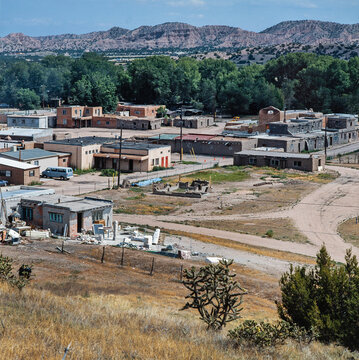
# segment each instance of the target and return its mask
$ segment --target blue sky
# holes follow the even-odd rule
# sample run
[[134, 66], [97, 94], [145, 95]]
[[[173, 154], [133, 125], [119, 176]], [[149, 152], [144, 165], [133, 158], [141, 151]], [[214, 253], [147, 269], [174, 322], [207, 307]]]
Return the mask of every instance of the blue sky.
[[239, 27], [246, 30], [259, 31], [285, 20], [292, 20], [313, 19], [346, 23], [359, 23], [359, 0], [56, 0], [0, 0], [0, 37], [13, 32], [20, 32], [33, 36], [69, 33], [84, 33], [92, 31], [105, 30], [115, 26], [133, 29], [142, 25], [153, 25], [165, 22], [185, 22], [196, 26], [209, 25], [227, 25]]

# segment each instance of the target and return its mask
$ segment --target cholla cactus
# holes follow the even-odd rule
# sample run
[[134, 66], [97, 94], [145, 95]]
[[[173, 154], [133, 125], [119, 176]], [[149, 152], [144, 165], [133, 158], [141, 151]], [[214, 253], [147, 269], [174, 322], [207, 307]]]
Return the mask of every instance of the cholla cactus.
[[213, 264], [202, 267], [197, 271], [194, 267], [184, 270], [184, 276], [183, 285], [191, 292], [185, 297], [189, 300], [181, 310], [192, 308], [197, 309], [200, 314], [200, 318], [206, 323], [209, 329], [220, 330], [229, 322], [240, 318], [240, 314], [243, 295], [247, 293], [234, 278], [237, 275], [231, 274], [229, 268], [233, 261], [221, 260], [219, 264], [213, 265]]

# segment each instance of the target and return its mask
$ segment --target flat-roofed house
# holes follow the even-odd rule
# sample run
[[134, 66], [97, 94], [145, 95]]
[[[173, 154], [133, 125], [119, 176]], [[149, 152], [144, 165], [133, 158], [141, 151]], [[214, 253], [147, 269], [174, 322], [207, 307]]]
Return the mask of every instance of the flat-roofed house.
[[[155, 166], [159, 166], [165, 168], [171, 167], [171, 146], [167, 145], [161, 145], [142, 142], [135, 142], [123, 141], [121, 148], [121, 171], [134, 172], [144, 172], [151, 171]], [[117, 169], [120, 149], [120, 141], [110, 143], [106, 143], [102, 145], [100, 153], [95, 154], [95, 167], [99, 169]]]
[[249, 165], [261, 167], [272, 167], [282, 169], [289, 168], [304, 171], [320, 171], [324, 168], [325, 160], [324, 154], [301, 154], [278, 151], [268, 151], [260, 149], [254, 150], [245, 150], [234, 154], [234, 165], [239, 166], [244, 166]]
[[112, 215], [113, 205], [112, 201], [88, 197], [82, 198], [71, 196], [67, 196], [54, 194], [45, 196], [29, 197], [20, 201], [20, 213], [23, 219], [30, 225], [46, 229], [50, 229], [53, 234], [69, 236], [73, 238], [83, 231], [92, 230], [95, 223], [100, 223], [106, 226], [112, 226]]
[[[0, 157], [2, 157], [10, 159], [28, 163], [40, 167], [40, 173], [48, 167], [67, 166], [68, 160], [71, 154], [67, 153], [62, 153], [60, 154], [37, 148], [33, 149], [14, 151], [0, 153]], [[59, 164], [59, 157], [61, 157], [61, 161]]]
[[19, 185], [28, 185], [33, 182], [38, 182], [40, 179], [40, 171], [38, 165], [33, 165], [19, 161], [8, 159], [0, 156], [0, 179], [8, 181], [10, 184]]

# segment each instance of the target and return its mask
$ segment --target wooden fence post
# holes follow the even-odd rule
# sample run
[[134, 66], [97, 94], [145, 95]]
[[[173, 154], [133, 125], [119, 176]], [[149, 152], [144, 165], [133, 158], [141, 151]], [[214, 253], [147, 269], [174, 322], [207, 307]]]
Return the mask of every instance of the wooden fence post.
[[124, 264], [124, 248], [126, 247], [122, 246], [121, 262], [121, 266], [125, 265]]
[[105, 246], [103, 246], [102, 256], [101, 259], [101, 263], [105, 262], [104, 261], [105, 253]]
[[152, 263], [150, 272], [150, 276], [152, 276], [153, 275], [154, 267], [155, 258], [153, 256], [152, 261]]
[[181, 264], [180, 271], [180, 280], [182, 283], [183, 279], [183, 264]]

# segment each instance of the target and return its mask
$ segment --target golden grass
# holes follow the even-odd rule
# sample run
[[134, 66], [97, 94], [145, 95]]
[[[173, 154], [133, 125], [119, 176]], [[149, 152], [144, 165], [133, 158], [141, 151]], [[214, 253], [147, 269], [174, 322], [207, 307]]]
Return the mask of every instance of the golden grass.
[[[3, 247], [4, 255], [12, 255], [20, 262], [36, 259], [34, 270], [35, 278], [31, 285], [20, 292], [0, 283], [0, 317], [5, 327], [0, 326], [0, 359], [40, 359], [53, 360], [62, 358], [64, 349], [68, 344], [72, 343], [67, 359], [101, 360], [154, 359], [178, 360], [196, 359], [201, 360], [214, 359], [260, 360], [269, 359], [353, 359], [357, 356], [340, 347], [322, 345], [317, 343], [306, 346], [290, 343], [270, 349], [244, 348], [234, 349], [229, 342], [225, 330], [219, 333], [207, 332], [196, 311], [178, 311], [184, 303], [185, 288], [176, 280], [179, 266], [183, 261], [155, 255], [156, 269], [154, 276], [148, 276], [148, 264], [153, 255], [131, 250], [126, 251], [124, 268], [117, 265], [122, 249], [107, 248], [104, 265], [99, 262], [101, 246], [67, 245], [70, 256], [50, 251], [57, 243], [42, 242], [27, 245], [23, 248]], [[242, 284], [250, 292], [244, 299], [243, 317], [272, 321], [277, 318], [274, 299], [278, 294], [277, 280], [263, 273], [240, 266], [234, 266]], [[185, 262], [185, 266], [201, 265], [193, 262]], [[235, 327], [238, 322], [230, 324], [227, 329]]]
[[338, 231], [341, 237], [347, 242], [357, 247], [359, 247], [359, 223], [356, 223], [356, 218], [351, 218], [341, 223], [338, 227]]
[[170, 234], [189, 237], [202, 242], [214, 244], [252, 253], [259, 255], [276, 258], [283, 260], [297, 262], [307, 264], [315, 264], [315, 259], [307, 256], [293, 253], [277, 250], [273, 250], [267, 248], [244, 244], [239, 242], [227, 239], [211, 236], [203, 235], [195, 233], [174, 230], [166, 229], [165, 232]]
[[265, 219], [235, 220], [214, 220], [192, 221], [184, 221], [185, 224], [189, 225], [235, 232], [260, 236], [266, 236], [268, 230], [273, 230], [273, 239], [302, 243], [308, 243], [308, 238], [297, 229], [296, 229], [293, 223], [290, 219], [282, 218], [280, 219]]

